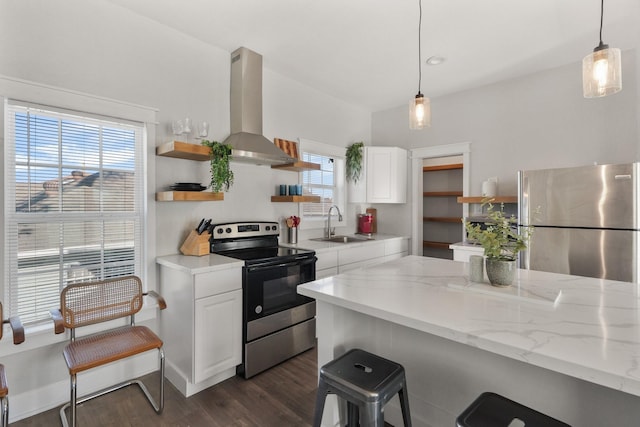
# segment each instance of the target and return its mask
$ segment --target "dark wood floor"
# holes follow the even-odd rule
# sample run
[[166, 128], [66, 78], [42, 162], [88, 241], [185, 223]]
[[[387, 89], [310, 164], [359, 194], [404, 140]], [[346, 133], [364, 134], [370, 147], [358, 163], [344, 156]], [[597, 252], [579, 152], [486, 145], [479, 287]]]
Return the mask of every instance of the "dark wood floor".
[[[267, 427], [272, 426], [310, 426], [313, 416], [317, 383], [317, 351], [312, 349], [248, 380], [234, 377], [188, 398], [181, 395], [169, 381], [165, 381], [165, 407], [162, 415], [157, 415], [148, 403], [137, 386], [129, 387], [85, 403], [77, 408], [78, 426], [134, 426], [138, 427], [153, 426], [225, 427], [232, 426], [242, 427], [249, 426]], [[60, 425], [59, 413], [57, 408], [11, 424], [15, 427]], [[157, 390], [157, 375], [143, 377], [154, 397]]]

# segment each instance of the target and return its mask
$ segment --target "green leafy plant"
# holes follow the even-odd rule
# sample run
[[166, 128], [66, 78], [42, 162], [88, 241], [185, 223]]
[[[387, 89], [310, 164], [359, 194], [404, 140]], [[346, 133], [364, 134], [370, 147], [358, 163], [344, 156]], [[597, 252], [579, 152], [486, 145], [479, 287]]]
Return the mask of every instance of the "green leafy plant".
[[346, 177], [347, 181], [351, 181], [355, 183], [359, 180], [361, 174], [362, 168], [363, 156], [363, 152], [364, 142], [357, 142], [348, 146], [346, 150]]
[[214, 141], [203, 140], [202, 145], [207, 146], [211, 148], [210, 156], [211, 188], [213, 192], [228, 191], [234, 180], [234, 174], [230, 167], [230, 160], [232, 149], [230, 145], [221, 143]]
[[500, 210], [494, 210], [494, 205], [490, 202], [494, 199], [483, 199], [482, 206], [488, 205], [487, 211], [489, 219], [486, 223], [487, 227], [483, 230], [479, 224], [474, 225], [463, 220], [468, 237], [468, 239], [477, 241], [484, 249], [484, 254], [489, 258], [510, 261], [516, 260], [517, 254], [521, 251], [527, 248], [527, 245], [533, 231], [533, 226], [520, 226], [520, 233], [518, 233], [516, 225], [518, 220], [512, 215], [508, 217], [504, 213], [504, 205], [502, 204]]

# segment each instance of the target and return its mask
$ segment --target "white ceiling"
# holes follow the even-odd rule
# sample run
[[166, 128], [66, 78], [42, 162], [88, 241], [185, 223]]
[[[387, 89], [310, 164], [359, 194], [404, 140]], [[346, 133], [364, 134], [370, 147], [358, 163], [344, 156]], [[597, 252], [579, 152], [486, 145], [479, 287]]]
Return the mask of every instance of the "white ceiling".
[[[243, 45], [263, 55], [265, 67], [328, 94], [371, 111], [393, 108], [408, 102], [418, 91], [418, 0], [107, 0], [127, 9], [230, 52]], [[599, 43], [600, 0], [423, 0], [422, 41], [422, 92], [431, 98], [571, 63], [577, 63]], [[640, 34], [640, 0], [607, 0], [604, 5], [603, 41], [611, 46], [626, 49], [637, 47]], [[445, 56], [447, 61], [437, 67], [424, 65], [425, 60], [433, 55]], [[576, 66], [576, 79], [581, 79], [580, 66]]]

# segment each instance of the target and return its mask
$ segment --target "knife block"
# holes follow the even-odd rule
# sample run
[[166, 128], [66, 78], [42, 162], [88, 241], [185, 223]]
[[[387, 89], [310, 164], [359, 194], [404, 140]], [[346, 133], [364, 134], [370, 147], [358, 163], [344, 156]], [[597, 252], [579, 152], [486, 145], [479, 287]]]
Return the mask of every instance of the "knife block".
[[206, 231], [199, 235], [196, 230], [192, 230], [181, 246], [180, 250], [183, 255], [202, 256], [210, 254], [210, 234]]

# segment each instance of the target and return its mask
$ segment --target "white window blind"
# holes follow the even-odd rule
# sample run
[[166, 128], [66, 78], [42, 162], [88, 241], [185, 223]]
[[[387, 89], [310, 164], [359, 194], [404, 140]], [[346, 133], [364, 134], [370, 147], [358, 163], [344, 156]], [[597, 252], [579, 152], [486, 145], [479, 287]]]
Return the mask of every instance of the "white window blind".
[[59, 294], [63, 287], [74, 282], [114, 277], [129, 274], [141, 275], [142, 256], [144, 177], [142, 155], [144, 124], [102, 118], [16, 102], [7, 101], [5, 108], [5, 303], [11, 315], [19, 315], [25, 324], [48, 318], [48, 310], [59, 307]]
[[307, 162], [321, 164], [320, 170], [307, 170], [302, 173], [302, 181], [305, 194], [308, 194], [320, 197], [320, 203], [302, 203], [302, 216], [309, 218], [326, 216], [330, 207], [335, 204], [340, 205], [339, 189], [337, 175], [342, 168], [343, 159], [320, 154], [316, 154], [308, 152], [303, 152], [303, 160]]

